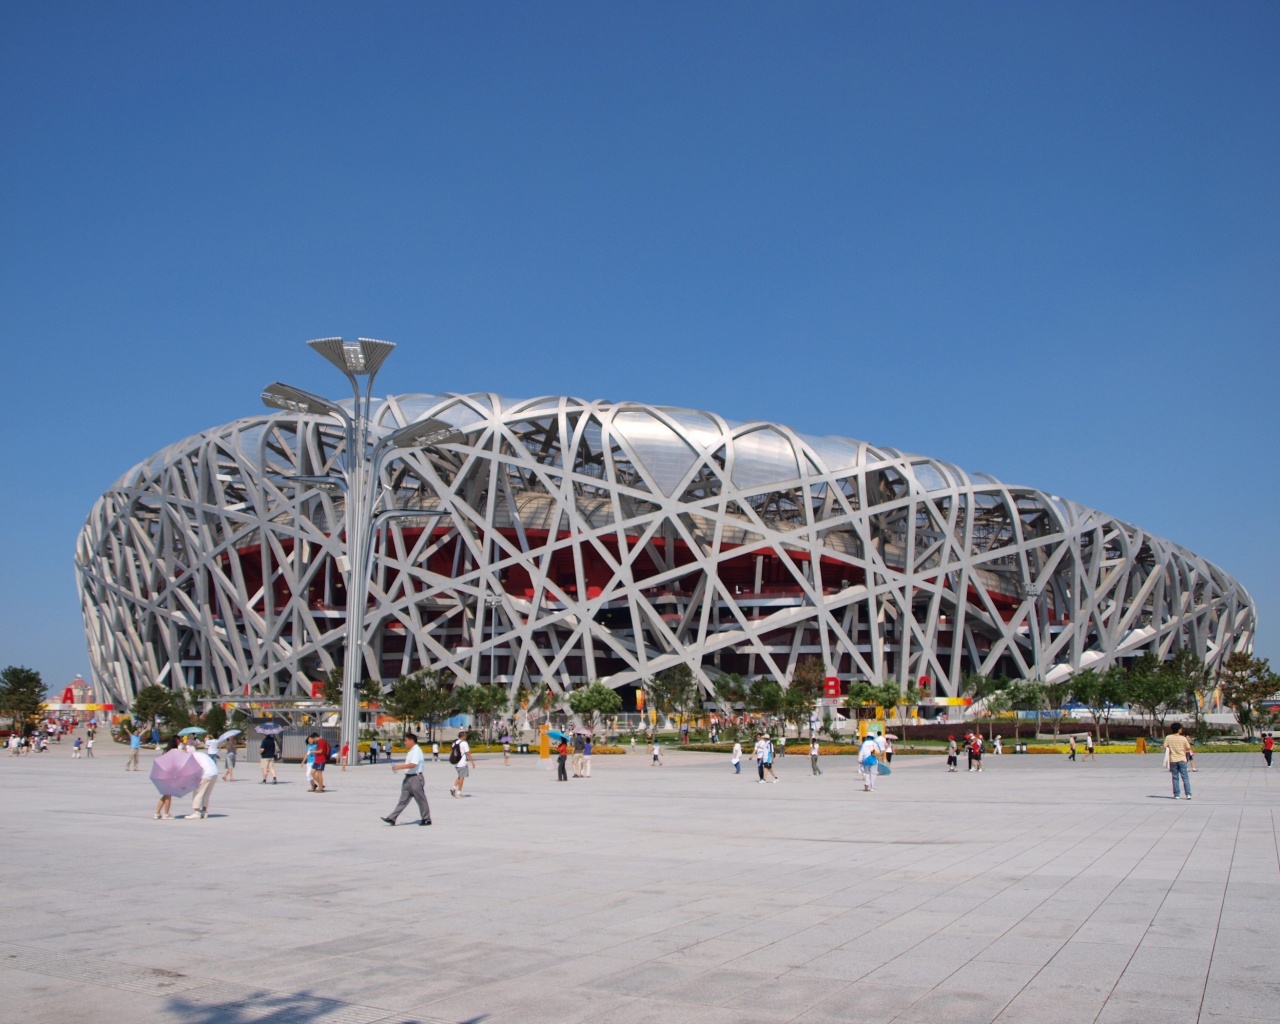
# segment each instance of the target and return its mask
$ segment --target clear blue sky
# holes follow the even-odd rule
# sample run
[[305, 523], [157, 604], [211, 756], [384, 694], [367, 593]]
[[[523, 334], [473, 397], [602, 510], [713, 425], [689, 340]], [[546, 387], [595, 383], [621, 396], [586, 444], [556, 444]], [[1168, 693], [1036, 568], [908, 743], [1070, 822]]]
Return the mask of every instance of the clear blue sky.
[[1259, 652], [1280, 662], [1276, 387], [1280, 317], [1280, 8], [1275, 4], [652, 3], [110, 4], [0, 4], [0, 316], [6, 401], [0, 460], [0, 664], [28, 664], [56, 685], [88, 667], [73, 570], [74, 540], [95, 498], [130, 466], [176, 439], [257, 410], [259, 389], [274, 378], [339, 395], [341, 379], [302, 343], [323, 335], [384, 337], [401, 345], [380, 376], [381, 392], [491, 390], [514, 396], [560, 393], [698, 407], [896, 446], [1071, 497], [1160, 533], [1215, 561], [1251, 589], [1261, 612]]

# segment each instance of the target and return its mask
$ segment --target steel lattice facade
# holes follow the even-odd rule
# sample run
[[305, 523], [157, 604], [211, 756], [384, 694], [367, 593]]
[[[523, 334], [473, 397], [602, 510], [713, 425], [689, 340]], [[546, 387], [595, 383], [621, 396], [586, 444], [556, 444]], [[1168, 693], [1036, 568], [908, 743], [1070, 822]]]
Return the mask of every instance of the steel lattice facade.
[[[397, 451], [379, 470], [381, 493], [363, 645], [365, 674], [386, 681], [425, 665], [454, 672], [461, 681], [567, 687], [595, 678], [620, 687], [683, 661], [711, 691], [721, 672], [789, 678], [799, 658], [818, 657], [842, 680], [935, 679], [938, 695], [953, 695], [966, 672], [1043, 678], [1136, 655], [1189, 648], [1213, 668], [1231, 651], [1251, 649], [1256, 616], [1245, 588], [1217, 567], [1172, 543], [1072, 502], [921, 457], [842, 438], [805, 436], [771, 423], [735, 423], [705, 412], [568, 398], [512, 399], [453, 394], [397, 396], [374, 406], [374, 436], [431, 416], [456, 426], [467, 438], [444, 449]], [[347, 586], [343, 496], [322, 484], [345, 460], [343, 430], [325, 417], [267, 414], [235, 421], [173, 445], [130, 471], [97, 502], [78, 541], [77, 561], [91, 662], [97, 681], [125, 703], [148, 682], [221, 693], [308, 694], [310, 681], [343, 662]]]

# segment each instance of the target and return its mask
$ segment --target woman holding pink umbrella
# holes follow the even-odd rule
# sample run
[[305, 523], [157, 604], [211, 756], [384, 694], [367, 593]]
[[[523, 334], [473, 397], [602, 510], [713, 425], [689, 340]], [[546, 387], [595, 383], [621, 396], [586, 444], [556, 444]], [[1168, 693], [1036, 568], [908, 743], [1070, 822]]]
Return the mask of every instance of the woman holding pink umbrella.
[[[158, 801], [155, 813], [153, 815], [153, 819], [158, 820], [165, 819], [170, 821], [173, 817], [171, 810], [172, 794], [162, 794]], [[178, 746], [178, 740], [176, 736], [169, 739], [165, 752], [176, 750]]]

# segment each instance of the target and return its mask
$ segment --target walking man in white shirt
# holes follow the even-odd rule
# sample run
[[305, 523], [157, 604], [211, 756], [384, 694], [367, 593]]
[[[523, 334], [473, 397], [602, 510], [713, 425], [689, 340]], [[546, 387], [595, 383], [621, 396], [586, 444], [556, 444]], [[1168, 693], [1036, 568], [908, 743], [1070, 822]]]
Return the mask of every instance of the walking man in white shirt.
[[425, 782], [422, 772], [424, 755], [417, 743], [417, 734], [405, 733], [404, 740], [408, 749], [403, 763], [392, 766], [392, 772], [405, 771], [399, 802], [390, 814], [381, 819], [388, 824], [394, 826], [399, 815], [412, 799], [416, 804], [420, 813], [419, 825], [428, 826], [432, 824], [429, 808], [425, 792]]

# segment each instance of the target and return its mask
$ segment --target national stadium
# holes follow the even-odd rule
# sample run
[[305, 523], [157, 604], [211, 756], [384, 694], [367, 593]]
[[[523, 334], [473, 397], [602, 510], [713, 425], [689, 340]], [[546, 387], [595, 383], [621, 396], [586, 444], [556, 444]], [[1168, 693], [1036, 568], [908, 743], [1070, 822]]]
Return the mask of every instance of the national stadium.
[[[938, 698], [954, 697], [967, 673], [1050, 680], [1089, 667], [1101, 669], [1149, 651], [1165, 659], [1185, 647], [1215, 670], [1230, 652], [1251, 650], [1256, 612], [1246, 589], [1215, 565], [1170, 541], [1061, 497], [863, 441], [802, 435], [776, 423], [732, 421], [705, 411], [563, 397], [516, 400], [492, 394], [407, 394], [367, 403], [371, 443], [422, 422], [452, 427], [448, 443], [390, 448], [371, 472], [367, 558], [352, 557], [343, 528], [348, 494], [335, 484], [350, 436], [333, 416], [276, 411], [243, 418], [177, 442], [129, 471], [97, 501], [78, 540], [76, 561], [94, 681], [124, 704], [151, 682], [227, 695], [311, 696], [313, 682], [344, 662], [349, 591], [368, 587], [361, 637], [363, 676], [388, 682], [426, 665], [470, 683], [566, 690], [595, 679], [622, 689], [629, 707], [638, 681], [672, 666], [687, 664], [710, 696], [723, 673], [788, 680], [800, 659], [821, 658], [829, 680], [919, 682]], [[362, 564], [367, 574], [361, 587], [350, 576]]]

